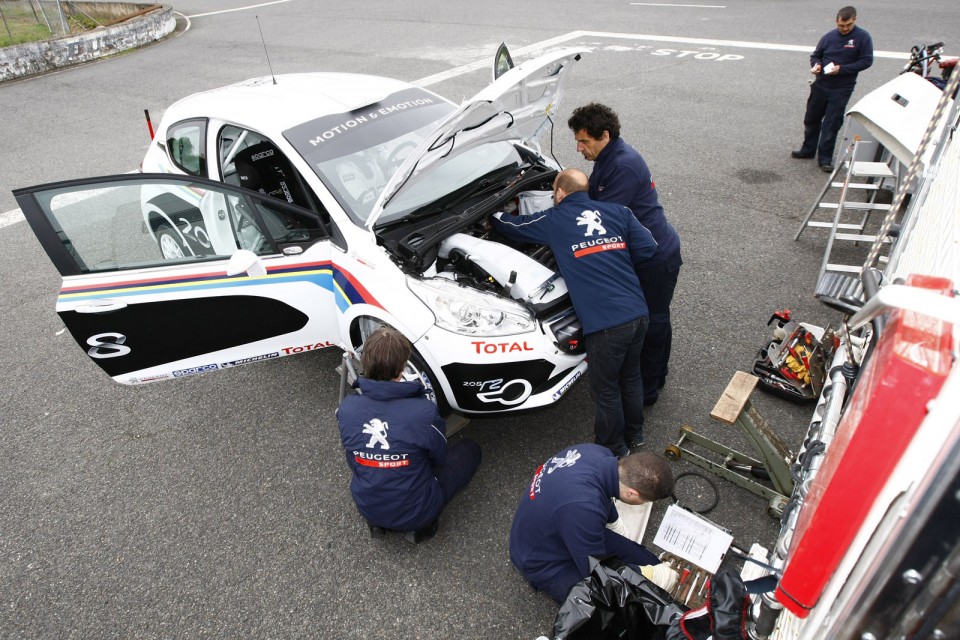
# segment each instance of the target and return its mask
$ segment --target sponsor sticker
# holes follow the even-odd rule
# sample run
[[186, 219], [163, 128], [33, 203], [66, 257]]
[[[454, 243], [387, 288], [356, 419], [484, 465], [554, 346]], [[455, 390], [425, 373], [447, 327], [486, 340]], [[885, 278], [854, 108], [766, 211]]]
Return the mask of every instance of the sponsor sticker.
[[216, 364], [210, 364], [173, 371], [172, 374], [175, 377], [183, 377], [202, 373], [219, 369], [220, 367]]
[[264, 360], [276, 358], [280, 357], [279, 352], [274, 352], [272, 353], [259, 355], [223, 363], [219, 364], [221, 368], [228, 368]]
[[569, 380], [555, 392], [552, 395], [552, 399], [555, 401], [559, 399], [563, 394], [565, 394], [578, 378], [582, 375], [582, 371], [578, 370], [573, 376], [570, 380]]

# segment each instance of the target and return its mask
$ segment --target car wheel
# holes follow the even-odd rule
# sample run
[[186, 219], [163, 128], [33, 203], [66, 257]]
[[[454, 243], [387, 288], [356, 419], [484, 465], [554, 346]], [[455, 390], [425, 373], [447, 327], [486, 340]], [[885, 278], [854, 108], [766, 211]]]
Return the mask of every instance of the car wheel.
[[157, 230], [157, 241], [160, 249], [161, 257], [168, 260], [174, 260], [186, 258], [187, 253], [182, 242], [177, 233], [170, 226], [164, 226]]
[[[414, 347], [403, 373], [403, 378], [408, 381], [418, 380], [426, 390], [426, 397], [436, 404], [442, 417], [446, 418], [450, 413], [450, 406], [439, 384], [435, 375]], [[357, 357], [362, 356], [363, 345], [371, 334], [379, 328], [386, 324], [374, 318], [361, 318], [357, 326], [359, 334], [360, 344], [356, 349]]]

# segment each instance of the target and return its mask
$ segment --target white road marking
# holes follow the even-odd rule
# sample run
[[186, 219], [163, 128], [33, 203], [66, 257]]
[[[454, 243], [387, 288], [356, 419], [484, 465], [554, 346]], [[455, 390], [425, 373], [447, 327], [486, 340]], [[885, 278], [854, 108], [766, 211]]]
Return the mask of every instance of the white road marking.
[[189, 19], [222, 14], [233, 12], [246, 10], [288, 2], [293, 0], [274, 0], [276, 1], [253, 5], [225, 10], [216, 11], [186, 16], [185, 17]]
[[[660, 42], [781, 51], [809, 53], [813, 51], [813, 46], [808, 46], [741, 41], [689, 38], [643, 34], [634, 34], [591, 31], [575, 31], [523, 47], [513, 52], [517, 57], [582, 38], [606, 38], [626, 40], [642, 40]], [[468, 73], [490, 67], [491, 60], [486, 58], [414, 81], [414, 85], [425, 87]], [[0, 228], [25, 220], [19, 209], [0, 214]], [[885, 51], [875, 51], [873, 57], [905, 60], [909, 59], [909, 53]], [[242, 10], [233, 9], [224, 11], [188, 16], [190, 18]], [[244, 8], [251, 8], [292, 1], [290, 0], [276, 0], [278, 1]]]
[[680, 4], [649, 3], [645, 3], [631, 2], [630, 5], [637, 6], [646, 6], [669, 7], [681, 7], [704, 8], [712, 8], [725, 9], [727, 6], [719, 5], [702, 5]]
[[19, 208], [0, 214], [0, 228], [14, 224], [26, 220]]

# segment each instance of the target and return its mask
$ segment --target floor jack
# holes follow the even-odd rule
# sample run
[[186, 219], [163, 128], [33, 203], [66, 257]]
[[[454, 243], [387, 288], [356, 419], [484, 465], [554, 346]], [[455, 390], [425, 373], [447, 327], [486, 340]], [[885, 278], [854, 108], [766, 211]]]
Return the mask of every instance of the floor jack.
[[[756, 452], [756, 458], [739, 452], [695, 432], [688, 424], [681, 427], [678, 443], [666, 447], [664, 456], [673, 461], [683, 458], [690, 462], [766, 499], [768, 503], [767, 513], [774, 518], [780, 518], [793, 490], [794, 483], [790, 470], [794, 455], [773, 431], [750, 401], [750, 397], [758, 382], [758, 377], [738, 370], [734, 375], [727, 387], [710, 414], [712, 418], [727, 425], [736, 425], [752, 444]], [[724, 457], [722, 463], [712, 460], [690, 449], [690, 443]], [[768, 480], [773, 484], [773, 489], [752, 478]]]

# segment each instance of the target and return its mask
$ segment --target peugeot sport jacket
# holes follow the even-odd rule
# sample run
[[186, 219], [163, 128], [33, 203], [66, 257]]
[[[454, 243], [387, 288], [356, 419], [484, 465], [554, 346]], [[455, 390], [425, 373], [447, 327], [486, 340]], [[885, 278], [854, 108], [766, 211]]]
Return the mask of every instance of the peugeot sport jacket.
[[408, 531], [421, 529], [435, 520], [444, 508], [444, 494], [432, 470], [444, 464], [447, 453], [444, 420], [440, 417], [436, 405], [424, 396], [424, 387], [417, 381], [376, 381], [361, 377], [357, 382], [362, 394], [346, 396], [336, 412], [347, 461], [353, 472], [351, 491], [359, 511], [370, 523], [384, 528]]
[[510, 239], [549, 245], [555, 256], [585, 334], [601, 331], [648, 315], [648, 310], [636, 271], [643, 261], [653, 255], [657, 245], [650, 232], [640, 224], [629, 209], [621, 205], [592, 201], [584, 191], [568, 194], [559, 205], [531, 215], [496, 214], [490, 219], [494, 229]]
[[654, 256], [648, 264], [663, 262], [680, 252], [680, 237], [667, 219], [660, 203], [651, 171], [640, 153], [622, 139], [618, 137], [607, 144], [597, 157], [589, 180], [589, 196], [595, 200], [623, 204], [630, 208], [638, 220], [650, 231], [658, 245]]
[[513, 522], [510, 537], [510, 554], [513, 564], [538, 588], [544, 588], [575, 564], [582, 577], [589, 575], [589, 556], [600, 558], [609, 553], [604, 538], [607, 523], [615, 521], [618, 515], [611, 498], [619, 496], [619, 474], [616, 457], [605, 447], [594, 444], [579, 444], [571, 446], [549, 459], [536, 470], [529, 486], [521, 497]]

